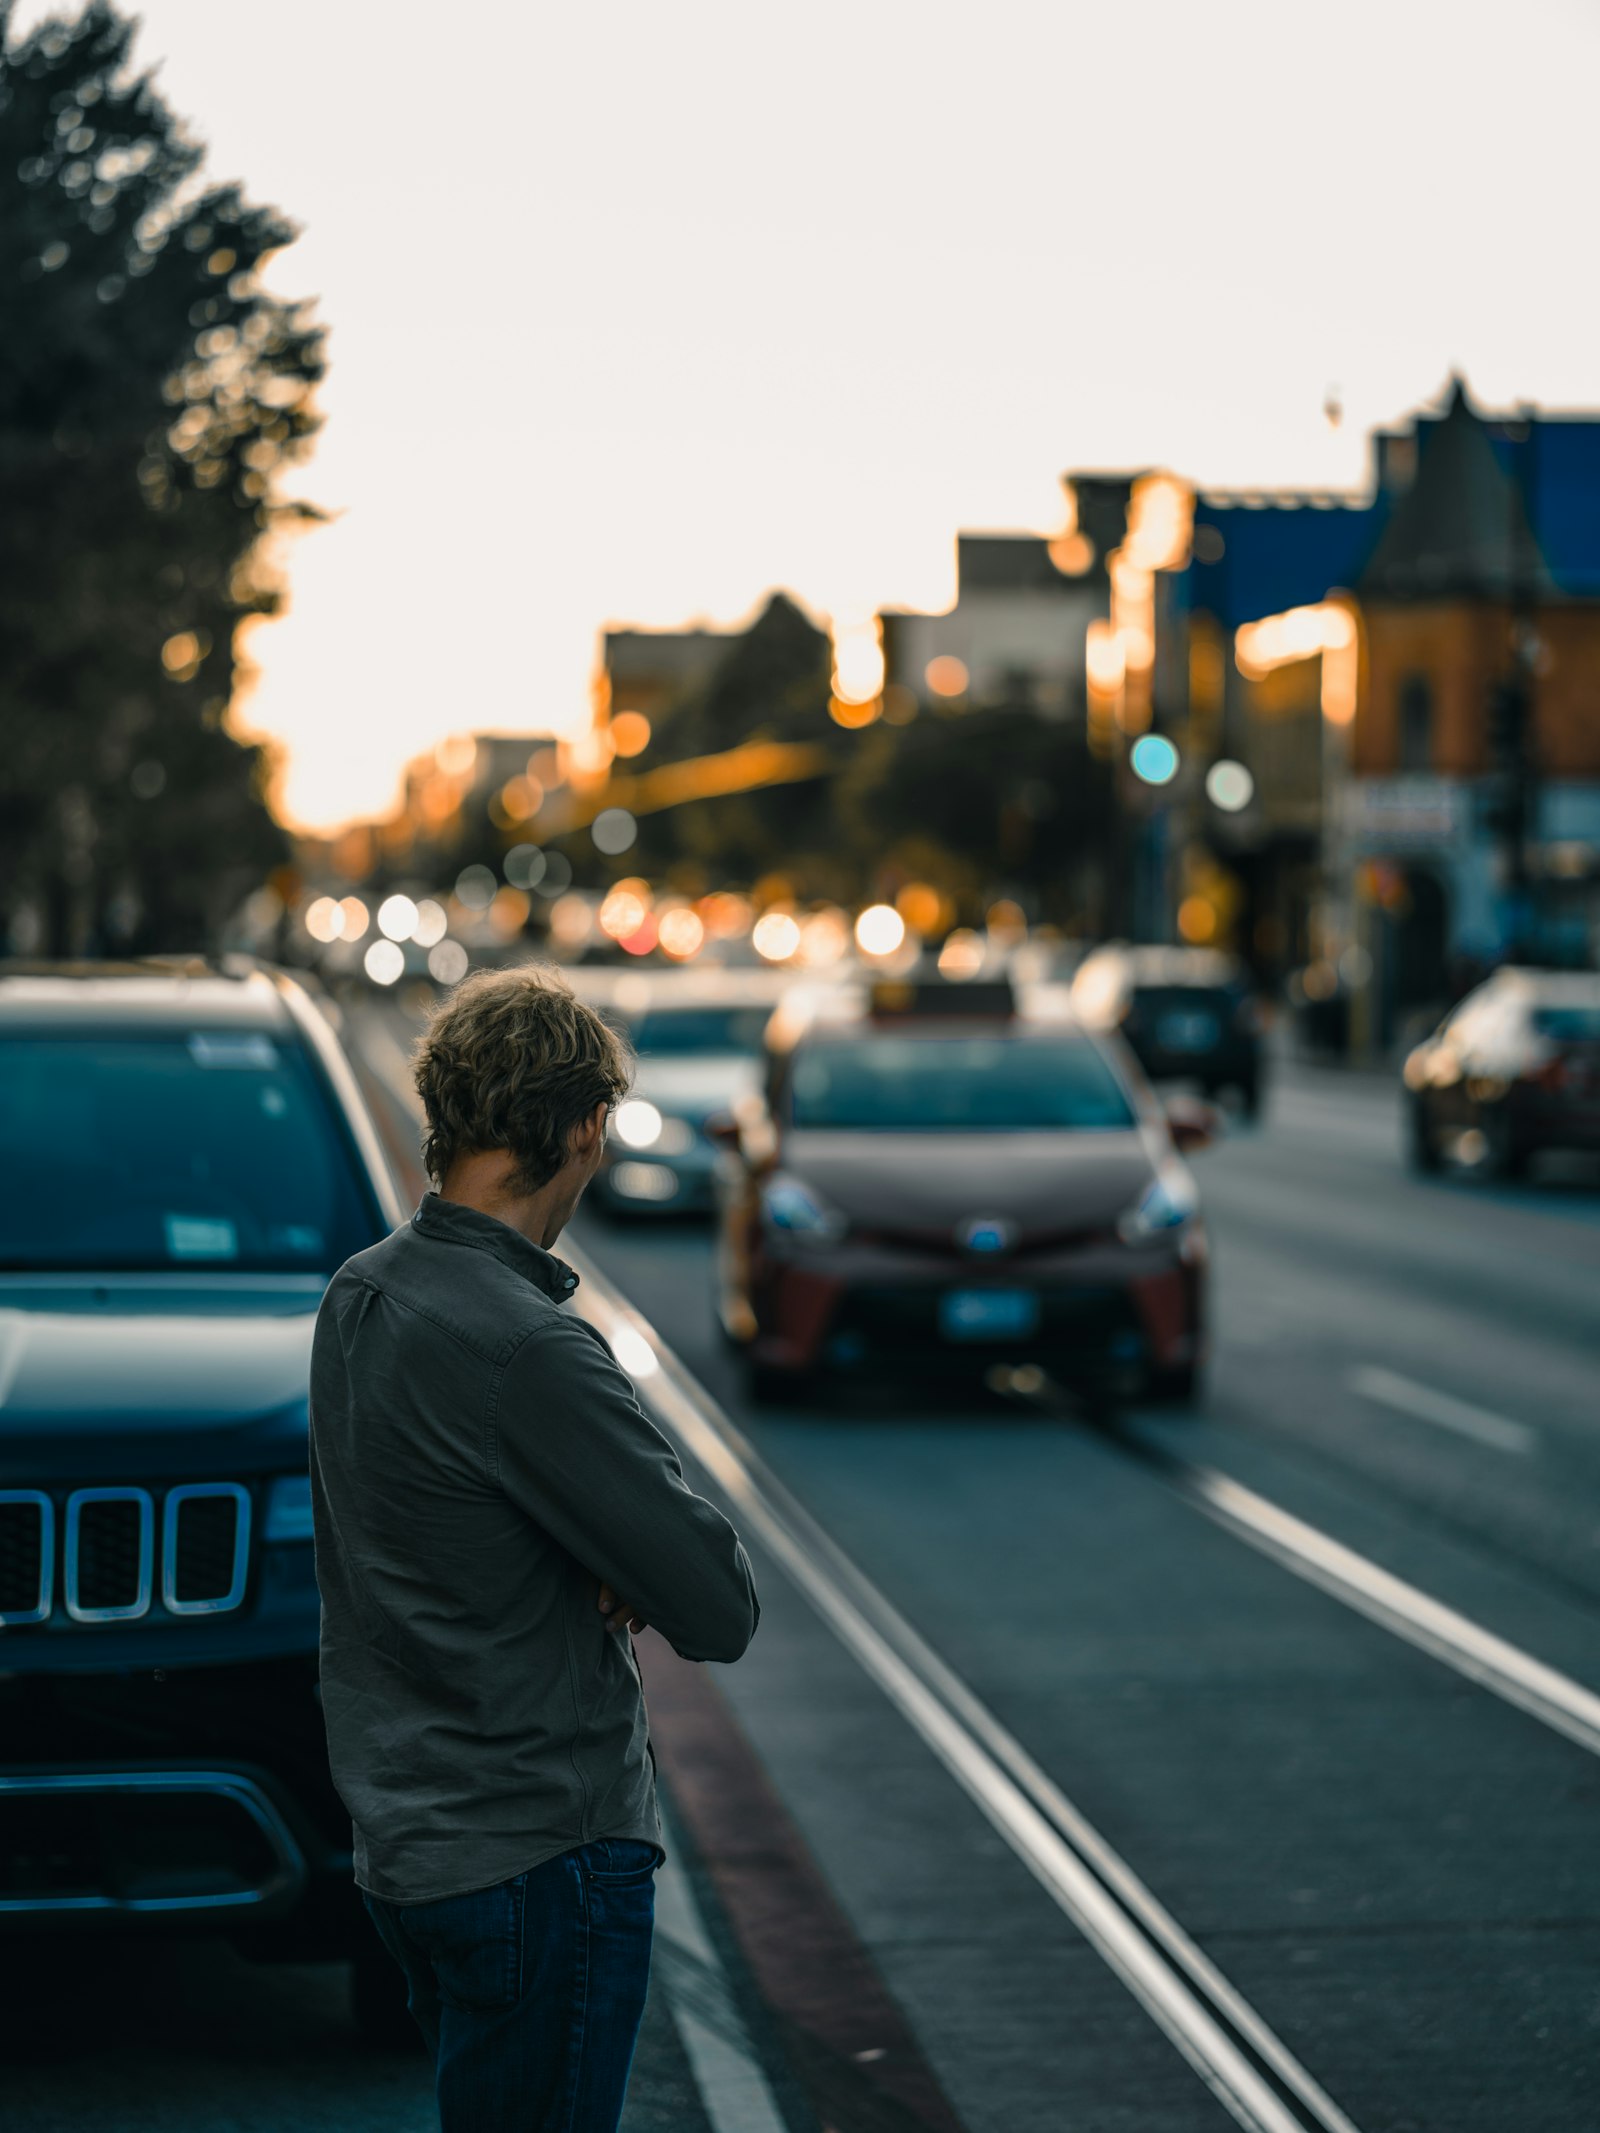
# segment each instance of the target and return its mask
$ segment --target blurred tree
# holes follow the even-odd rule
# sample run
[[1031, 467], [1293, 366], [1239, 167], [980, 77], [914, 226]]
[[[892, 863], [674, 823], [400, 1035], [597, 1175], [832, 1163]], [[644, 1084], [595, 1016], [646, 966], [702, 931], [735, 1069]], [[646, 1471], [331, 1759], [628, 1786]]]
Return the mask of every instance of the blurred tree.
[[[659, 723], [664, 737], [638, 766], [727, 750], [756, 739], [817, 741], [839, 736], [828, 717], [831, 680], [831, 641], [786, 594], [774, 593], [749, 629], [733, 641], [703, 690], [684, 696]], [[812, 779], [685, 804], [641, 821], [639, 845], [620, 871], [661, 871], [686, 864], [707, 878], [750, 881], [777, 870], [806, 883], [810, 894], [847, 894], [857, 870], [837, 848], [837, 831], [831, 815], [831, 780]]]
[[311, 510], [272, 501], [273, 470], [301, 455], [318, 422], [310, 398], [323, 369], [323, 334], [304, 308], [264, 293], [256, 274], [295, 233], [277, 213], [249, 205], [236, 186], [193, 188], [203, 152], [129, 59], [135, 25], [103, 0], [15, 39], [9, 0], [0, 0], [0, 474], [8, 506], [0, 526], [0, 911], [18, 948], [75, 953], [205, 946], [237, 899], [286, 855], [285, 839], [265, 808], [263, 753], [236, 741], [223, 725], [235, 682], [234, 628], [242, 618], [274, 612], [279, 597], [259, 550], [268, 528]]
[[748, 630], [732, 641], [701, 694], [683, 699], [663, 722], [676, 756], [724, 750], [752, 737], [816, 739], [819, 729], [826, 733], [831, 671], [831, 640], [786, 593], [775, 591]]
[[[950, 897], [967, 923], [979, 918], [997, 893], [1022, 894], [1041, 915], [1076, 925], [1093, 905], [1099, 851], [1095, 825], [1112, 803], [1109, 772], [1087, 755], [1081, 722], [1045, 719], [1025, 700], [1006, 700], [958, 714], [926, 714], [909, 725], [843, 731], [830, 721], [831, 649], [829, 640], [786, 595], [778, 592], [728, 651], [704, 688], [679, 699], [658, 724], [658, 737], [639, 767], [732, 748], [751, 739], [826, 741], [836, 767], [824, 778], [687, 803], [640, 820], [638, 845], [601, 873], [663, 874], [688, 867], [698, 879], [748, 882], [781, 875], [799, 897], [856, 901], [912, 879], [928, 880]], [[576, 864], [592, 869], [594, 856], [581, 834], [568, 842]]]
[[999, 703], [960, 713], [924, 715], [906, 727], [875, 726], [864, 732], [837, 786], [836, 803], [841, 842], [892, 873], [925, 878], [954, 898], [966, 923], [980, 919], [984, 902], [997, 893], [1022, 894], [1044, 918], [1075, 923], [1087, 895], [1094, 866], [1093, 823], [1110, 801], [1109, 781], [1084, 748], [1082, 725], [1042, 717], [1028, 705]]

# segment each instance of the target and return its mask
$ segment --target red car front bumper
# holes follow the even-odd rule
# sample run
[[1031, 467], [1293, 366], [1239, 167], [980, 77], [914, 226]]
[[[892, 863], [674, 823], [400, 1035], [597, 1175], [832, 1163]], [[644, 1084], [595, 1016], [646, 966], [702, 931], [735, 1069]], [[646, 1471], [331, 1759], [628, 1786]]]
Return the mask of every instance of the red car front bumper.
[[[1158, 1374], [1178, 1372], [1204, 1361], [1207, 1244], [1198, 1223], [1177, 1238], [1130, 1247], [1110, 1239], [1066, 1250], [991, 1260], [923, 1252], [913, 1253], [855, 1240], [776, 1253], [764, 1240], [751, 1265], [749, 1298], [756, 1326], [749, 1356], [763, 1370], [803, 1374], [827, 1364], [847, 1366], [877, 1362], [936, 1368], [1036, 1360], [1060, 1374], [1095, 1377], [1139, 1369]], [[1016, 1312], [1020, 1324], [1004, 1330], [953, 1333], [947, 1299], [988, 1290], [1032, 1300]]]

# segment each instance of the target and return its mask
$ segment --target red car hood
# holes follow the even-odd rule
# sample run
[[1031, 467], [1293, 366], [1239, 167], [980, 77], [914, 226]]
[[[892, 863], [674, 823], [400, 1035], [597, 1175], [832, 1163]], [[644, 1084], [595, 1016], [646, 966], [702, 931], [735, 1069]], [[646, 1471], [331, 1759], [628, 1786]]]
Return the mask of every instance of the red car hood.
[[785, 1137], [780, 1164], [863, 1229], [950, 1239], [958, 1223], [976, 1217], [1000, 1217], [1016, 1225], [1018, 1242], [1111, 1229], [1155, 1174], [1152, 1143], [1136, 1131], [991, 1133], [793, 1132]]

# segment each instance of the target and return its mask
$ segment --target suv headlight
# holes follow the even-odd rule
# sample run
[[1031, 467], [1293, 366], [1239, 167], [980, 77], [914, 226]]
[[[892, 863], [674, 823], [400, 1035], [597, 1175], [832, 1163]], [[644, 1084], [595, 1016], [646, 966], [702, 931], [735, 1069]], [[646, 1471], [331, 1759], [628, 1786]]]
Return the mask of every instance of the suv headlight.
[[779, 1172], [768, 1178], [760, 1189], [763, 1219], [770, 1229], [806, 1242], [824, 1243], [837, 1241], [845, 1235], [849, 1226], [847, 1218], [829, 1205], [809, 1186], [794, 1176]]
[[1170, 1162], [1162, 1165], [1138, 1199], [1125, 1210], [1117, 1224], [1119, 1235], [1125, 1243], [1136, 1244], [1180, 1228], [1198, 1212], [1198, 1194], [1190, 1174], [1178, 1164]]

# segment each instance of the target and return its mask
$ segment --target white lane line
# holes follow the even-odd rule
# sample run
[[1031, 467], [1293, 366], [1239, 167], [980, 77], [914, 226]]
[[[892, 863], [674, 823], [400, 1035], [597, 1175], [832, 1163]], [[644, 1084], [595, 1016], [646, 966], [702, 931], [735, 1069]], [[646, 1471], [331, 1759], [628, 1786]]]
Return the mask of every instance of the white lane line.
[[674, 1831], [667, 1826], [668, 1858], [658, 1871], [656, 1889], [656, 1969], [661, 1978], [671, 2015], [713, 2133], [787, 2133], [785, 2122], [736, 2007], [722, 1967], [706, 1929], [688, 1877], [673, 1857]]
[[1600, 1696], [1219, 1472], [1157, 1455], [1174, 1488], [1208, 1517], [1289, 1570], [1596, 1755], [1600, 1755]]
[[1348, 1373], [1346, 1383], [1363, 1398], [1407, 1416], [1427, 1422], [1506, 1453], [1529, 1455], [1537, 1448], [1537, 1433], [1526, 1425], [1379, 1366], [1363, 1366]]
[[[718, 1483], [796, 1586], [1233, 2117], [1249, 2133], [1358, 2133], [1354, 2125], [1237, 1990], [1211, 1965], [1104, 1839], [1036, 1767], [1017, 1743], [779, 1482], [677, 1356], [584, 1253], [565, 1248], [584, 1276], [577, 1305], [605, 1334], [649, 1403]], [[1238, 2042], [1242, 2037], [1299, 2102], [1287, 2105]]]
[[[943, 1693], [955, 1679], [884, 1597], [788, 1494], [686, 1368], [592, 1264], [572, 1250], [585, 1275], [580, 1301], [619, 1353], [635, 1364], [648, 1347], [652, 1367], [643, 1373], [645, 1397], [720, 1485], [811, 1605], [884, 1692], [1240, 2125], [1255, 2133], [1304, 2133], [1310, 2124], [1331, 2133], [1357, 2133], [1349, 2119], [1234, 1988], [1203, 1957], [1127, 1867], [963, 1684], [957, 1700]], [[1300, 2099], [1307, 2116], [1286, 2105], [1181, 1971], [1218, 1984], [1212, 2004]], [[1037, 1786], [1025, 1788], [1012, 1771], [1019, 1765], [1035, 1770]], [[1009, 1771], [986, 1743], [1007, 1742]], [[1074, 1829], [1087, 1836], [1082, 1856], [1067, 1839]], [[1194, 1960], [1185, 1961], [1161, 1939], [1185, 1944]], [[1035, 1790], [1059, 1808], [1054, 1817], [1028, 1793]], [[1149, 1930], [1156, 1917], [1168, 1923], [1167, 1937]], [[970, 1713], [982, 1713], [982, 1732], [967, 1722]], [[834, 1565], [848, 1565], [848, 1580], [835, 1574]], [[856, 1596], [871, 1594], [870, 1611]], [[1092, 1858], [1104, 1880], [1083, 1861]]]

